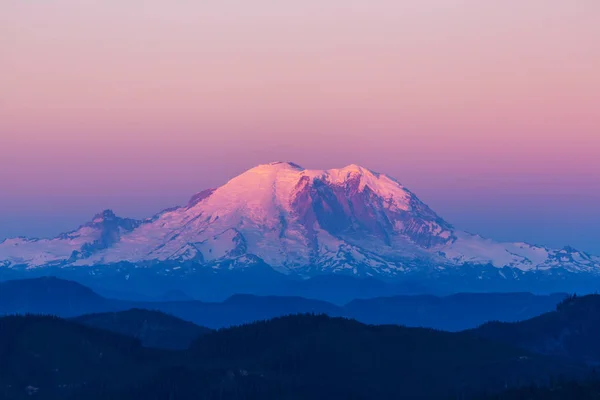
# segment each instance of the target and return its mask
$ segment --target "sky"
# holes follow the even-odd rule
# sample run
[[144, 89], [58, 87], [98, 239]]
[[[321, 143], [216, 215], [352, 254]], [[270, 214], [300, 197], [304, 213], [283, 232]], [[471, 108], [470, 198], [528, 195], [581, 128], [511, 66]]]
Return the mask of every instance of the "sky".
[[408, 1], [386, 0], [221, 1], [155, 0], [1, 0], [0, 5], [0, 239], [11, 236], [50, 236], [76, 227], [107, 207], [124, 216], [147, 217], [166, 207], [184, 203], [192, 194], [221, 184], [254, 165], [278, 160], [291, 161], [311, 169], [341, 167], [353, 163], [394, 176], [454, 226], [500, 240], [520, 240], [551, 246], [568, 245], [600, 255], [600, 2], [596, 0], [430, 0]]

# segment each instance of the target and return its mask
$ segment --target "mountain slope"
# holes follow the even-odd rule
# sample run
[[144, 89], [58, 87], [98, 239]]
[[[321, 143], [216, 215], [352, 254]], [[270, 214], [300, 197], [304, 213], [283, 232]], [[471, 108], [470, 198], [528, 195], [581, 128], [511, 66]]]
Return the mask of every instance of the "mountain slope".
[[24, 265], [30, 267], [71, 263], [79, 259], [88, 257], [93, 253], [110, 247], [120, 241], [122, 235], [132, 231], [140, 226], [141, 221], [118, 217], [110, 210], [106, 210], [96, 215], [92, 220], [72, 232], [64, 233], [52, 239], [36, 239], [20, 238], [8, 239], [0, 243], [0, 266], [3, 261], [6, 266], [15, 265]]
[[[0, 398], [13, 399], [39, 398], [46, 399], [61, 399], [84, 389], [86, 385], [95, 385], [104, 382], [118, 382], [125, 373], [131, 383], [153, 370], [154, 357], [147, 357], [137, 340], [105, 331], [98, 330], [54, 317], [30, 316], [0, 317]], [[87, 398], [73, 396], [70, 398]]]
[[0, 244], [0, 265], [15, 270], [26, 268], [55, 266], [70, 269], [93, 267], [94, 275], [102, 275], [110, 265], [128, 279], [132, 269], [151, 269], [153, 275], [188, 277], [201, 272], [210, 275], [218, 272], [269, 269], [290, 277], [303, 278], [326, 274], [344, 274], [397, 281], [405, 279], [439, 281], [451, 278], [481, 286], [487, 281], [523, 281], [525, 275], [559, 282], [570, 279], [573, 274], [600, 276], [600, 258], [571, 248], [553, 249], [522, 243], [500, 243], [455, 229], [393, 178], [355, 165], [329, 170], [306, 170], [293, 163], [271, 163], [252, 168], [218, 188], [204, 191], [194, 196], [187, 205], [166, 210], [144, 221], [122, 219], [109, 212], [98, 215], [92, 222], [71, 233], [52, 239], [35, 240], [11, 239]]
[[572, 370], [564, 365], [559, 367], [554, 361], [466, 335], [424, 329], [393, 326], [367, 326], [352, 320], [315, 315], [296, 315], [224, 330], [200, 337], [189, 350], [195, 358], [216, 360], [216, 366], [225, 365], [235, 369], [277, 377], [287, 382], [283, 395], [295, 394], [299, 398], [326, 398], [380, 399], [405, 398], [465, 398], [485, 390], [493, 391], [522, 382], [541, 381], [557, 373], [577, 374], [578, 367]]
[[578, 376], [586, 372], [583, 368], [463, 334], [454, 334], [421, 329], [386, 326], [368, 326], [349, 320], [322, 316], [296, 315], [210, 333], [199, 337], [188, 351], [172, 351], [144, 348], [134, 339], [56, 318], [33, 316], [0, 318], [0, 399], [88, 399], [92, 400], [119, 399], [280, 399], [395, 399], [399, 398], [416, 399], [461, 398], [473, 393], [490, 392], [517, 385], [545, 381], [552, 375]]
[[[124, 260], [135, 262], [154, 260], [189, 260], [212, 264], [216, 269], [220, 260], [253, 255], [279, 271], [286, 273], [307, 273], [309, 269], [317, 267], [324, 272], [334, 272], [349, 269], [351, 273], [362, 264], [365, 271], [379, 271], [376, 254], [376, 248], [390, 250], [394, 241], [397, 248], [404, 248], [403, 257], [439, 243], [446, 243], [451, 235], [449, 226], [413, 195], [392, 179], [356, 166], [350, 166], [340, 170], [310, 171], [289, 163], [277, 163], [256, 167], [233, 179], [218, 189], [196, 197], [187, 206], [161, 213], [128, 235], [112, 247], [76, 264], [112, 263]], [[400, 267], [387, 263], [387, 267], [396, 270]]]
[[477, 336], [498, 341], [546, 355], [561, 356], [596, 365], [600, 364], [600, 343], [598, 339], [600, 335], [600, 295], [590, 295], [581, 297], [572, 297], [565, 300], [558, 305], [556, 311], [547, 313], [528, 320], [512, 323], [490, 322], [468, 332]]
[[[66, 317], [74, 317], [90, 313], [82, 318], [95, 326], [144, 339], [144, 334], [150, 334], [149, 338], [165, 338], [166, 343], [172, 343], [166, 332], [181, 329], [182, 333], [172, 334], [189, 338], [195, 334], [186, 321], [215, 329], [299, 313], [313, 313], [354, 318], [364, 323], [381, 324], [394, 324], [457, 331], [476, 327], [489, 320], [520, 321], [553, 310], [567, 295], [559, 294], [547, 296], [524, 293], [502, 293], [458, 294], [445, 297], [427, 296], [400, 296], [355, 300], [341, 307], [324, 301], [288, 296], [271, 296], [235, 295], [221, 302], [183, 301], [151, 302], [137, 302], [107, 299], [76, 283], [52, 278], [40, 278], [0, 283], [0, 314], [17, 314], [40, 313]], [[174, 320], [172, 316], [185, 320]]]
[[139, 339], [143, 346], [170, 349], [185, 349], [189, 347], [190, 343], [198, 337], [211, 331], [211, 330], [158, 311], [153, 311], [142, 309], [132, 309], [125, 311], [105, 313], [88, 314], [73, 318], [73, 321], [92, 327], [106, 330]]
[[22, 314], [26, 313], [58, 315], [64, 317], [74, 316], [89, 313], [109, 310], [112, 306], [109, 301], [88, 288], [77, 283], [51, 277], [41, 277], [41, 278], [0, 282], [0, 314]]
[[527, 293], [460, 293], [444, 297], [428, 296], [398, 296], [392, 297], [354, 300], [343, 307], [344, 314], [365, 323], [374, 324], [388, 324], [392, 323], [406, 326], [435, 328], [450, 331], [457, 331], [464, 330], [466, 326], [477, 326], [482, 323], [495, 320], [508, 322], [517, 321], [523, 321], [540, 315], [551, 310], [568, 295], [564, 294], [554, 294], [546, 296]]

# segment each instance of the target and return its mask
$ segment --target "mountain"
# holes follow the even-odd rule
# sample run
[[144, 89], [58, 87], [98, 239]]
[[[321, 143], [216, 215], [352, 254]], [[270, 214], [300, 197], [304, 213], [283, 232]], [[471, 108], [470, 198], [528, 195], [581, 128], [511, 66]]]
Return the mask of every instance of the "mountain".
[[[354, 318], [364, 323], [381, 324], [394, 324], [457, 331], [476, 327], [490, 320], [511, 321], [521, 321], [554, 310], [557, 304], [566, 298], [567, 294], [535, 295], [524, 293], [503, 293], [457, 294], [445, 297], [427, 296], [398, 296], [356, 300], [344, 305], [335, 305], [324, 301], [288, 296], [269, 296], [235, 295], [221, 302], [183, 301], [134, 301], [107, 299], [76, 283], [53, 278], [40, 278], [0, 283], [0, 314], [16, 314], [39, 313], [67, 317], [94, 314], [82, 318], [89, 319], [96, 326], [108, 329], [115, 324], [112, 330], [134, 336], [143, 328], [149, 330], [153, 337], [158, 337], [165, 331], [161, 328], [182, 328], [184, 337], [190, 330], [186, 322], [171, 320], [172, 316], [209, 328], [216, 329], [298, 313], [313, 313]], [[155, 310], [169, 315], [155, 314], [145, 310]]]
[[[158, 310], [198, 324], [210, 328], [215, 329], [244, 324], [260, 320], [265, 320], [286, 315], [302, 313], [311, 313], [326, 314], [332, 316], [340, 316], [345, 315], [344, 309], [327, 302], [296, 297], [267, 296], [263, 297], [248, 295], [236, 295], [218, 303], [200, 302], [196, 301], [188, 302], [140, 303], [135, 306], [154, 310]], [[390, 313], [390, 318], [394, 315]]]
[[364, 399], [421, 398], [463, 398], [485, 390], [492, 391], [526, 382], [543, 381], [557, 373], [574, 374], [579, 369], [571, 364], [558, 364], [552, 360], [459, 333], [450, 333], [418, 328], [409, 328], [394, 326], [368, 326], [352, 320], [315, 315], [299, 315], [279, 318], [224, 330], [201, 337], [191, 346], [190, 352], [195, 358], [216, 360], [216, 364], [251, 373], [261, 373], [267, 376], [279, 376], [288, 382], [282, 393], [286, 398], [293, 394], [299, 398], [343, 398]]
[[141, 221], [117, 217], [111, 210], [106, 210], [93, 217], [91, 221], [70, 232], [62, 234], [52, 239], [39, 239], [17, 238], [4, 240], [0, 245], [0, 265], [23, 265], [28, 267], [62, 265], [75, 262], [80, 259], [84, 259], [99, 251], [109, 248], [120, 241], [122, 236], [133, 231], [141, 225]]
[[183, 291], [195, 297], [214, 288], [236, 287], [237, 292], [268, 294], [283, 282], [330, 274], [377, 278], [389, 282], [417, 282], [429, 292], [446, 293], [460, 291], [537, 291], [594, 290], [600, 281], [600, 258], [572, 248], [554, 249], [523, 243], [501, 243], [458, 230], [438, 215], [395, 179], [356, 165], [330, 170], [306, 170], [292, 163], [276, 162], [255, 167], [232, 179], [223, 186], [198, 193], [184, 206], [171, 208], [143, 221], [119, 218], [107, 210], [75, 231], [50, 239], [6, 239], [0, 246], [0, 276], [23, 276], [41, 269], [78, 280], [93, 280], [108, 289], [123, 290], [129, 285], [142, 288], [148, 294], [159, 295], [170, 289]]
[[[53, 317], [27, 316], [0, 317], [0, 398], [11, 399], [24, 399], [28, 398], [55, 399], [67, 398], [66, 394], [72, 394], [85, 389], [86, 384], [106, 382], [118, 382], [125, 376], [132, 380], [145, 376], [149, 370], [154, 370], [154, 357], [149, 357], [137, 340], [105, 331], [93, 329], [83, 325]], [[74, 395], [70, 398], [87, 398]]]
[[174, 351], [145, 348], [135, 339], [54, 317], [16, 316], [0, 318], [0, 399], [14, 400], [35, 398], [40, 400], [71, 399], [110, 400], [127, 399], [224, 399], [318, 399], [346, 398], [357, 399], [417, 399], [462, 398], [474, 393], [491, 392], [528, 383], [543, 383], [553, 376], [580, 377], [587, 371], [578, 365], [545, 357], [461, 333], [447, 333], [424, 329], [383, 326], [367, 326], [351, 320], [313, 315], [295, 315], [209, 333], [196, 339], [188, 351]]
[[600, 336], [600, 295], [579, 296], [570, 297], [559, 303], [555, 311], [547, 313], [531, 319], [513, 323], [489, 322], [469, 332], [480, 337], [498, 341], [542, 354], [566, 357], [593, 365], [600, 365], [600, 344], [598, 340]]
[[502, 321], [506, 322], [523, 321], [553, 310], [567, 295], [563, 294], [541, 295], [534, 295], [530, 293], [460, 293], [442, 297], [430, 296], [399, 296], [354, 300], [344, 306], [343, 310], [345, 315], [362, 322], [372, 324], [396, 324], [415, 327], [427, 327], [449, 331], [459, 331], [480, 325], [485, 322], [492, 321]]
[[217, 303], [197, 302], [168, 302], [138, 303], [134, 306], [162, 311], [210, 328], [216, 329], [298, 313], [313, 313], [352, 318], [364, 323], [375, 324], [393, 324], [414, 327], [424, 327], [452, 331], [459, 331], [476, 327], [486, 322], [496, 320], [509, 322], [526, 320], [552, 310], [565, 298], [566, 294], [542, 295], [538, 296], [526, 293], [483, 293], [479, 294], [457, 294], [445, 297], [427, 296], [398, 296], [356, 300], [342, 306], [337, 306], [327, 302], [296, 297], [239, 295], [233, 296], [222, 302]]
[[112, 306], [109, 301], [88, 288], [77, 283], [51, 277], [40, 277], [42, 278], [0, 282], [0, 314], [22, 314], [27, 313], [59, 315], [65, 317], [75, 316], [83, 314], [109, 310]]
[[151, 311], [143, 309], [131, 309], [126, 311], [82, 315], [73, 319], [73, 321], [92, 327], [106, 330], [139, 339], [143, 346], [170, 349], [187, 349], [193, 340], [211, 330], [158, 311]]

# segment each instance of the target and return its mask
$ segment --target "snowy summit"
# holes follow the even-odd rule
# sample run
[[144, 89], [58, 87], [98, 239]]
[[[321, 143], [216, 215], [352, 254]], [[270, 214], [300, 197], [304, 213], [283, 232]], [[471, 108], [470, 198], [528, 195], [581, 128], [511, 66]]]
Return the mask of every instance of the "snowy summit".
[[0, 244], [0, 264], [3, 268], [94, 267], [126, 263], [136, 266], [182, 265], [218, 271], [222, 268], [249, 268], [259, 263], [281, 273], [306, 277], [318, 274], [340, 273], [394, 279], [421, 273], [446, 274], [453, 270], [462, 271], [468, 266], [482, 278], [482, 271], [496, 270], [500, 278], [528, 273], [600, 273], [600, 258], [570, 248], [553, 249], [522, 243], [500, 243], [458, 230], [439, 216], [394, 178], [357, 165], [327, 170], [307, 170], [294, 163], [275, 162], [250, 169], [218, 188], [205, 190], [192, 197], [188, 204], [161, 212], [143, 221], [120, 218], [109, 210], [95, 216], [91, 222], [53, 239], [8, 239]]

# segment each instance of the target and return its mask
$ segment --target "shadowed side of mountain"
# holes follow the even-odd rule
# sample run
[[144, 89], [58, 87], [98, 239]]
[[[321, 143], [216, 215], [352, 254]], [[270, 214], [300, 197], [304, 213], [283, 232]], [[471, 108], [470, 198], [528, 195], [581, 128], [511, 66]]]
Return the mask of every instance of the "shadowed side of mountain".
[[407, 282], [402, 284], [394, 284], [373, 278], [366, 278], [341, 275], [324, 274], [303, 280], [290, 280], [280, 287], [272, 294], [284, 294], [324, 300], [340, 305], [345, 304], [355, 299], [365, 299], [386, 296], [391, 296], [405, 294], [420, 294], [429, 293], [428, 289], [424, 286], [414, 283]]
[[48, 314], [66, 317], [75, 316], [92, 312], [107, 311], [113, 309], [114, 305], [109, 301], [88, 288], [75, 282], [60, 279], [53, 277], [41, 277], [38, 278], [0, 282], [0, 314], [14, 314], [25, 313]]
[[356, 277], [349, 275], [322, 274], [306, 279], [281, 274], [266, 267], [260, 269], [256, 266], [247, 271], [220, 272], [219, 274], [194, 272], [203, 276], [201, 281], [183, 279], [167, 275], [157, 275], [148, 268], [132, 269], [127, 265], [123, 265], [124, 269], [129, 271], [126, 279], [111, 268], [99, 268], [97, 274], [93, 276], [86, 275], [83, 269], [80, 276], [74, 276], [75, 272], [67, 272], [58, 268], [55, 272], [66, 279], [72, 279], [94, 289], [107, 297], [125, 299], [136, 301], [182, 301], [195, 299], [207, 302], [221, 302], [232, 296], [242, 293], [260, 296], [293, 296], [326, 301], [339, 305], [343, 305], [355, 299], [380, 297], [385, 296], [425, 294], [439, 294], [417, 280], [400, 283], [392, 283], [373, 278]]
[[215, 360], [217, 366], [227, 366], [253, 374], [259, 373], [265, 376], [275, 376], [289, 383], [282, 395], [297, 394], [301, 399], [319, 392], [318, 398], [442, 398], [471, 395], [483, 390], [495, 390], [525, 382], [541, 382], [555, 374], [578, 375], [582, 369], [573, 365], [566, 365], [500, 344], [458, 333], [451, 333], [419, 328], [365, 325], [354, 320], [317, 315], [294, 315], [222, 330], [200, 337], [189, 349], [194, 358]]
[[0, 398], [15, 400], [34, 398], [45, 400], [170, 399], [318, 399], [344, 398], [359, 399], [384, 399], [411, 398], [417, 399], [462, 398], [485, 391], [489, 393], [525, 384], [545, 384], [553, 375], [576, 379], [586, 374], [586, 369], [576, 364], [535, 355], [523, 350], [463, 333], [447, 333], [428, 329], [367, 325], [348, 319], [304, 314], [277, 318], [212, 332], [199, 336], [188, 350], [178, 351], [161, 350], [142, 347], [139, 340], [54, 317], [42, 316], [12, 316], [0, 318]]
[[[133, 308], [159, 311], [195, 324], [214, 329], [297, 313], [321, 313], [333, 316], [350, 317], [366, 323], [383, 324], [394, 324], [433, 328], [453, 331], [474, 328], [490, 320], [511, 321], [523, 320], [552, 310], [566, 295], [558, 294], [546, 296], [523, 293], [489, 293], [459, 294], [445, 297], [425, 296], [397, 296], [354, 300], [342, 307], [328, 302], [295, 296], [273, 296], [235, 295], [221, 302], [183, 301], [133, 301], [106, 299], [80, 284], [53, 278], [33, 279], [0, 283], [0, 314], [38, 313], [55, 315], [68, 318], [86, 314], [125, 311]], [[330, 290], [337, 290], [332, 286]]]
[[534, 295], [530, 293], [462, 293], [454, 295], [442, 297], [424, 295], [416, 296], [397, 296], [355, 300], [347, 304], [344, 308], [345, 314], [365, 323], [380, 324], [397, 324], [409, 326], [429, 327], [451, 331], [463, 330], [467, 327], [474, 327], [491, 320], [496, 320], [509, 322], [526, 320], [554, 309], [559, 302], [566, 298], [568, 294]]
[[9, 316], [0, 318], [0, 394], [0, 398], [15, 399], [28, 398], [35, 394], [36, 398], [51, 399], [68, 398], [86, 386], [112, 381], [117, 386], [127, 382], [121, 382], [122, 377], [127, 376], [127, 379], [133, 381], [142, 377], [152, 368], [153, 361], [143, 353], [140, 342], [136, 339], [106, 331], [92, 328], [55, 317], [28, 315], [26, 316]]
[[142, 309], [132, 309], [126, 311], [103, 313], [89, 314], [73, 318], [73, 321], [89, 326], [114, 332], [139, 339], [143, 346], [170, 349], [186, 349], [194, 339], [212, 330], [199, 326], [195, 324], [161, 312]]
[[473, 335], [501, 342], [542, 354], [566, 357], [591, 364], [596, 365], [600, 364], [600, 305], [600, 295], [588, 295], [579, 297], [572, 295], [557, 305], [556, 310], [524, 321], [512, 323], [490, 322], [470, 331]]
[[212, 329], [215, 329], [248, 323], [260, 320], [264, 320], [285, 315], [310, 312], [323, 313], [334, 316], [343, 315], [343, 309], [327, 302], [296, 297], [274, 296], [236, 295], [218, 303], [193, 301], [183, 302], [152, 302], [138, 303], [137, 307], [161, 311]]

